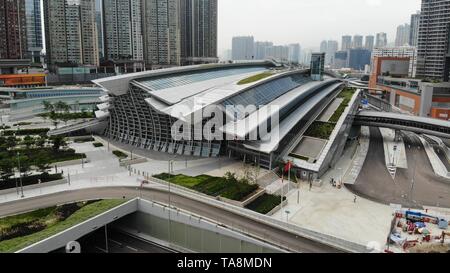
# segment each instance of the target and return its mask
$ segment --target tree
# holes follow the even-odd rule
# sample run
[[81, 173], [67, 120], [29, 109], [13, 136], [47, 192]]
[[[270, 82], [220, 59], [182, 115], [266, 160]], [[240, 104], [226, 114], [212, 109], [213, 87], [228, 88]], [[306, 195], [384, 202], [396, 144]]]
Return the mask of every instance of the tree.
[[43, 149], [47, 141], [47, 139], [45, 135], [41, 135], [41, 137], [40, 135], [38, 139], [37, 137], [36, 144], [37, 147], [42, 149], [42, 147]]
[[[15, 158], [17, 166], [17, 168], [18, 168], [20, 173], [24, 176], [28, 176], [28, 174], [31, 169], [31, 163], [28, 156], [20, 154], [17, 154]], [[19, 163], [20, 161], [20, 170], [18, 167]]]
[[43, 101], [43, 105], [46, 112], [54, 112], [55, 110], [55, 108], [53, 104], [52, 104], [48, 101]]
[[47, 176], [48, 176], [48, 171], [51, 167], [50, 160], [50, 158], [46, 151], [40, 150], [36, 156], [35, 160], [35, 164], [34, 164], [36, 167], [41, 173], [41, 179], [42, 179]]
[[32, 137], [28, 135], [23, 139], [22, 144], [26, 146], [27, 149], [30, 149], [31, 146], [35, 145], [35, 139]]
[[10, 157], [8, 153], [6, 152], [2, 152], [4, 153], [0, 153], [0, 158], [2, 158], [0, 161], [0, 176], [2, 180], [6, 180], [10, 178], [14, 173], [14, 165], [13, 161], [8, 157]]
[[69, 112], [70, 110], [70, 106], [66, 103], [62, 101], [58, 101], [55, 105], [56, 111], [61, 112]]
[[60, 136], [52, 136], [50, 139], [50, 140], [52, 144], [52, 148], [55, 153], [59, 151], [61, 147], [63, 147], [67, 145], [67, 143], [65, 141], [64, 137]]
[[55, 126], [56, 129], [58, 126], [59, 121], [58, 114], [54, 112], [52, 112], [49, 115], [49, 117], [52, 121], [54, 126]]
[[16, 147], [17, 143], [17, 140], [15, 136], [11, 136], [7, 138], [6, 143], [8, 149], [12, 149]]

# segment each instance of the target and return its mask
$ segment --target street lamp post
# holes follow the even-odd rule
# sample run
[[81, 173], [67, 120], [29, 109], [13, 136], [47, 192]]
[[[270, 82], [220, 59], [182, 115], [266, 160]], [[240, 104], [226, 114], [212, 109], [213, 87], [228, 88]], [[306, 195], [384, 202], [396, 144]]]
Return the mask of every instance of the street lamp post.
[[18, 164], [19, 178], [20, 182], [21, 194], [21, 198], [24, 198], [25, 197], [23, 191], [23, 186], [21, 173], [20, 158], [20, 154], [18, 151], [17, 156]]

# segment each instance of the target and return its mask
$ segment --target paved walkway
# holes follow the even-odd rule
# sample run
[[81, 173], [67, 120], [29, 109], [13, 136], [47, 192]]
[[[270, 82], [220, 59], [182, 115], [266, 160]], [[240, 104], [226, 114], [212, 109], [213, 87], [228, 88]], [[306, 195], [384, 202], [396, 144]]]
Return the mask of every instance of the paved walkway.
[[[331, 186], [328, 182], [331, 178], [340, 179], [352, 165], [354, 155], [350, 152], [346, 152], [334, 170], [328, 172], [323, 178], [323, 187], [313, 187], [310, 192], [308, 183], [300, 183], [300, 189], [292, 188], [287, 196], [288, 205], [273, 215], [274, 218], [286, 220], [301, 227], [334, 236], [361, 244], [366, 244], [373, 242], [383, 246], [388, 234], [393, 211], [391, 207], [357, 197], [345, 188], [338, 189]], [[76, 189], [109, 186], [134, 186], [139, 187], [142, 176], [131, 174], [119, 165], [118, 159], [105, 147], [92, 149], [92, 143], [70, 144], [78, 152], [86, 152], [91, 161], [83, 166], [79, 165], [68, 166], [63, 168], [65, 174], [71, 173], [71, 183], [67, 184], [47, 187], [25, 191], [25, 198]], [[221, 174], [227, 167], [236, 168], [238, 162], [220, 167], [211, 163], [212, 159], [189, 161], [187, 169], [183, 161], [175, 162], [174, 166], [177, 173], [206, 165], [211, 169], [210, 174]], [[145, 163], [132, 165], [145, 171], [159, 173], [164, 172], [168, 167], [167, 161], [151, 160]], [[0, 203], [21, 199], [15, 193], [0, 195]]]
[[408, 167], [406, 153], [405, 145], [401, 137], [395, 140], [395, 130], [384, 128], [380, 128], [380, 131], [383, 137], [384, 148], [386, 165], [388, 167], [392, 166], [398, 168], [407, 169]]
[[429, 160], [435, 174], [441, 177], [448, 179], [450, 179], [450, 174], [447, 169], [446, 165], [442, 162], [439, 156], [437, 155], [435, 150], [423, 137], [419, 137], [424, 147]]
[[344, 176], [343, 183], [348, 184], [354, 184], [361, 171], [365, 161], [369, 149], [370, 143], [370, 131], [368, 127], [363, 126], [361, 129], [361, 136], [359, 140], [358, 146], [350, 166]]
[[[288, 201], [288, 205], [271, 216], [277, 219], [282, 219], [296, 225], [357, 243], [366, 245], [373, 242], [381, 246], [385, 245], [387, 237], [390, 231], [390, 226], [393, 215], [393, 210], [390, 206], [377, 203], [363, 198], [357, 197], [344, 187], [340, 189], [334, 187], [328, 182], [333, 178], [339, 181], [346, 172], [343, 181], [351, 180], [350, 176], [357, 175], [347, 170], [359, 168], [354, 163], [353, 158], [362, 158], [364, 153], [364, 149], [359, 148], [355, 156], [351, 153], [351, 149], [348, 149], [335, 168], [331, 170], [322, 178], [324, 184], [320, 187], [313, 187], [310, 191], [309, 184], [302, 182], [299, 190], [292, 188], [287, 197]], [[366, 145], [363, 139], [362, 144]]]

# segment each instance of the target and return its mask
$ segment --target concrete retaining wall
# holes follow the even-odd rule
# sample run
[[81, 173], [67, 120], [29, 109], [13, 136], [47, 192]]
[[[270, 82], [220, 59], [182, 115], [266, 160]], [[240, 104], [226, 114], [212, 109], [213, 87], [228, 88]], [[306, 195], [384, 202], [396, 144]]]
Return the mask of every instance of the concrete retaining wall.
[[[65, 179], [60, 179], [62, 180], [57, 180], [49, 182], [39, 184], [31, 185], [23, 187], [23, 188], [24, 191], [28, 190], [37, 189], [43, 187], [49, 187], [57, 185], [67, 184], [69, 180]], [[2, 190], [0, 191], [0, 195], [7, 194], [9, 194], [17, 191], [17, 189], [16, 188], [12, 188], [10, 189]]]
[[129, 160], [121, 160], [120, 162], [120, 166], [123, 167], [129, 166], [132, 165], [144, 163], [148, 161], [146, 158], [135, 158], [137, 159]]
[[136, 211], [138, 206], [138, 200], [135, 199], [128, 202], [103, 213], [84, 222], [74, 226], [66, 230], [48, 238], [23, 249], [16, 253], [47, 253], [66, 246], [67, 243], [78, 239], [116, 220]]
[[288, 200], [284, 200], [281, 204], [277, 206], [265, 215], [270, 216], [271, 216], [277, 212], [283, 207], [286, 207], [288, 203]]
[[[58, 162], [54, 164], [51, 165], [53, 166], [62, 167], [76, 165], [82, 165], [82, 163], [82, 159], [78, 159], [76, 160], [72, 160], [68, 161]], [[90, 163], [90, 159], [89, 158], [85, 158], [83, 161], [85, 163]]]

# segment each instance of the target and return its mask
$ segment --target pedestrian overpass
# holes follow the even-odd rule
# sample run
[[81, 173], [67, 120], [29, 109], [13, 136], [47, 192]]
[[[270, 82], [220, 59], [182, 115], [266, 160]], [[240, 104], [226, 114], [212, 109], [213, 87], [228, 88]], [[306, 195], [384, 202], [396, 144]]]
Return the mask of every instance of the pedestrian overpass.
[[450, 122], [442, 120], [415, 116], [397, 113], [372, 111], [364, 110], [355, 115], [354, 125], [360, 125], [372, 127], [377, 127], [388, 128], [396, 130], [401, 130], [414, 132], [414, 133], [431, 135], [437, 137], [450, 139]]

